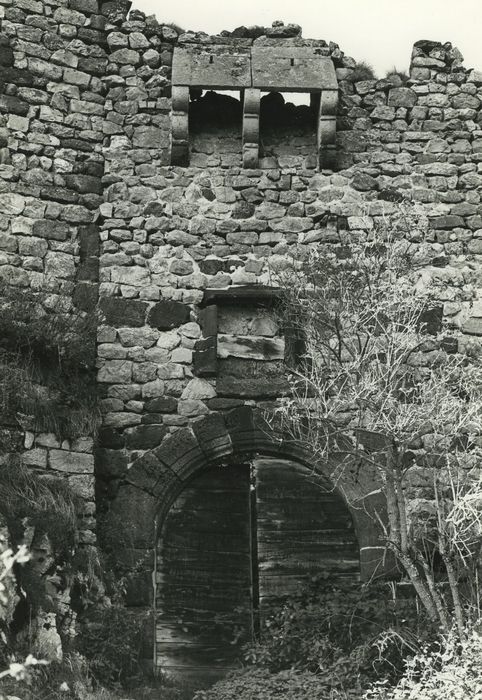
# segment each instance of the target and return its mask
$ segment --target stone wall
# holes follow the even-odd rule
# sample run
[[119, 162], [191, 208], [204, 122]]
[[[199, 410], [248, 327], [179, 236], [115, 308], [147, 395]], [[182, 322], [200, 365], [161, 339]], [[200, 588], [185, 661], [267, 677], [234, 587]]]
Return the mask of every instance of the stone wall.
[[[482, 254], [482, 73], [464, 67], [460, 53], [449, 44], [421, 41], [414, 45], [408, 82], [397, 76], [379, 80], [356, 81], [356, 63], [331, 42], [302, 39], [297, 25], [243, 28], [214, 37], [177, 31], [135, 10], [128, 17], [129, 2], [88, 0], [0, 0], [0, 281], [49, 292], [52, 309], [63, 297], [87, 312], [98, 304], [102, 314], [98, 332], [97, 365], [103, 422], [96, 448], [97, 499], [102, 508], [121, 518], [137, 509], [139, 518], [154, 517], [153, 492], [160, 499], [158, 466], [163, 463], [173, 482], [179, 483], [170, 466], [182, 463], [182, 453], [210, 454], [199, 434], [226, 417], [231, 437], [217, 437], [232, 442], [232, 426], [246, 406], [253, 408], [272, 398], [259, 376], [275, 377], [280, 358], [270, 357], [252, 375], [242, 369], [243, 356], [226, 350], [222, 376], [196, 376], [195, 355], [208, 333], [202, 307], [206, 291], [252, 285], [270, 285], [273, 273], [313, 246], [332, 251], [343, 249], [347, 232], [367, 237], [378, 220], [398, 216], [400, 202], [412, 203], [430, 219], [429, 239], [421, 241], [417, 230], [409, 234], [425, 267], [424, 278], [436, 278], [443, 283], [440, 299], [445, 327], [459, 329], [459, 348], [479, 343], [482, 336], [481, 258]], [[312, 46], [333, 60], [339, 87], [335, 171], [318, 171], [310, 108], [267, 103], [261, 129], [263, 140], [258, 169], [242, 169], [240, 108], [231, 98], [212, 96], [214, 107], [203, 109], [203, 95], [191, 103], [191, 153], [188, 167], [170, 166], [171, 102], [171, 69], [174, 46]], [[87, 439], [74, 445], [60, 444], [55, 436], [26, 436], [27, 459], [36, 468], [92, 477], [92, 445]], [[264, 314], [237, 314], [222, 307], [218, 331], [224, 335], [263, 338], [266, 347], [276, 347], [281, 335]], [[94, 491], [82, 480], [82, 492], [91, 505]], [[232, 122], [210, 120], [212, 115], [230, 112]], [[175, 461], [164, 454], [177, 435]], [[144, 546], [141, 532], [131, 550]]]

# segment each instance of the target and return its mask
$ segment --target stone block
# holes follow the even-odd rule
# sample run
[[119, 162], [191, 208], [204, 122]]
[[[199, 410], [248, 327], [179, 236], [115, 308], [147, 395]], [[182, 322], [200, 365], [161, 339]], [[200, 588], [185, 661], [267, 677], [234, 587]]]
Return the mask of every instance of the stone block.
[[123, 411], [125, 412], [115, 412], [107, 413], [104, 417], [104, 426], [112, 428], [121, 429], [131, 426], [141, 424], [141, 416], [137, 413]]
[[134, 127], [134, 131], [132, 139], [133, 146], [138, 148], [157, 149], [167, 147], [169, 143], [169, 132], [161, 129], [155, 126], [143, 126]]
[[462, 217], [455, 215], [443, 215], [441, 216], [437, 216], [430, 219], [432, 225], [434, 229], [451, 229], [459, 227], [464, 227], [464, 220]]
[[464, 334], [479, 336], [482, 336], [482, 317], [473, 317], [464, 321], [461, 326], [461, 329]]
[[11, 95], [0, 95], [0, 113], [13, 114], [24, 116], [28, 114], [29, 107], [29, 103], [15, 96]]
[[183, 428], [178, 430], [166, 439], [160, 447], [156, 448], [153, 452], [157, 459], [171, 469], [177, 476], [182, 481], [187, 479], [198, 470], [201, 466], [205, 466], [206, 460], [197, 440], [193, 433], [187, 429]]
[[122, 384], [130, 382], [132, 374], [132, 362], [124, 360], [108, 360], [99, 370], [97, 380], [102, 383]]
[[150, 310], [148, 316], [148, 324], [159, 330], [169, 330], [179, 326], [189, 321], [190, 313], [190, 308], [181, 302], [168, 300], [162, 300], [153, 306]]
[[0, 213], [8, 217], [20, 215], [23, 211], [25, 207], [25, 201], [24, 197], [18, 194], [14, 193], [0, 193]]
[[135, 329], [127, 327], [118, 329], [118, 335], [121, 342], [124, 347], [130, 347], [139, 346], [145, 348], [150, 348], [155, 344], [159, 336], [158, 330], [147, 327]]
[[165, 390], [165, 384], [160, 378], [151, 382], [145, 383], [142, 387], [142, 397], [145, 399], [157, 398], [163, 395]]
[[114, 51], [110, 54], [110, 61], [113, 62], [118, 63], [121, 65], [130, 65], [137, 66], [140, 62], [140, 56], [139, 52], [131, 49], [125, 48], [121, 48]]
[[63, 7], [59, 7], [55, 10], [53, 18], [59, 24], [69, 24], [81, 27], [86, 23], [86, 19], [85, 15], [78, 11], [73, 9], [68, 9]]
[[45, 266], [44, 271], [47, 276], [56, 277], [66, 279], [73, 279], [75, 275], [75, 266], [74, 257], [66, 253], [50, 251], [45, 255]]
[[68, 187], [82, 194], [89, 193], [102, 194], [102, 184], [100, 178], [87, 175], [73, 174], [66, 173], [63, 177]]
[[136, 449], [147, 450], [159, 446], [163, 439], [167, 433], [167, 428], [162, 425], [141, 425], [125, 430], [126, 446], [129, 449]]
[[28, 450], [22, 453], [22, 461], [24, 465], [46, 468], [47, 466], [47, 450], [40, 448], [33, 448], [35, 449]]
[[74, 452], [65, 450], [50, 449], [48, 461], [50, 468], [56, 471], [71, 473], [86, 474], [93, 474], [94, 470], [94, 456], [91, 454]]
[[166, 413], [175, 413], [177, 409], [177, 401], [174, 397], [168, 396], [160, 396], [147, 401], [144, 407], [147, 412], [157, 413], [161, 414]]
[[43, 238], [61, 241], [65, 241], [70, 235], [70, 230], [67, 223], [46, 219], [34, 221], [32, 232], [34, 236], [37, 236]]
[[202, 400], [212, 398], [216, 396], [216, 389], [208, 382], [200, 378], [193, 378], [188, 384], [181, 395], [181, 399]]
[[405, 87], [398, 87], [390, 90], [388, 97], [388, 105], [394, 107], [399, 108], [397, 107], [412, 108], [416, 104], [417, 100], [417, 95], [411, 88]]
[[146, 268], [133, 266], [134, 267], [120, 267], [113, 265], [111, 272], [111, 281], [121, 284], [137, 287], [144, 287], [150, 284], [150, 276], [149, 272]]
[[209, 86], [213, 89], [231, 89], [251, 86], [251, 64], [250, 55], [247, 49], [243, 47], [217, 45], [211, 45], [201, 52], [197, 47], [178, 47], [174, 48], [172, 81], [175, 86]]

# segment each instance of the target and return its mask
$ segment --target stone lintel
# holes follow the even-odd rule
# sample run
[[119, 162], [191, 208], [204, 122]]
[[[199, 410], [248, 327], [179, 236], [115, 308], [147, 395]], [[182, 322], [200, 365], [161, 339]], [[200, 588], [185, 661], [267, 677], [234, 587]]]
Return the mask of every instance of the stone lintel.
[[207, 289], [205, 290], [202, 305], [207, 306], [210, 304], [222, 305], [243, 304], [248, 304], [254, 306], [271, 306], [282, 295], [282, 289], [278, 287], [267, 286], [263, 285], [236, 285], [231, 287]]
[[172, 79], [173, 85], [219, 89], [227, 89], [246, 88], [251, 86], [251, 61], [249, 49], [224, 45], [224, 46], [208, 46], [176, 47], [174, 51]]
[[334, 66], [331, 58], [318, 55], [316, 47], [252, 47], [252, 65], [253, 87], [263, 90], [289, 91], [296, 92], [307, 92], [315, 90], [337, 90], [338, 86]]

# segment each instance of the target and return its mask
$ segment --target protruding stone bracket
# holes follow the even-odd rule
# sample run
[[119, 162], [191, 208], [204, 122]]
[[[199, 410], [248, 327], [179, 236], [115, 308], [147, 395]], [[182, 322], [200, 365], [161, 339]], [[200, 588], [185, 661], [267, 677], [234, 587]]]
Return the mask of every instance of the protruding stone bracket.
[[189, 87], [185, 86], [172, 86], [172, 112], [171, 135], [171, 161], [172, 165], [188, 166], [189, 162]]
[[244, 91], [243, 118], [243, 167], [248, 168], [257, 168], [259, 155], [259, 125], [260, 103], [260, 90], [255, 88], [249, 88]]
[[333, 170], [336, 162], [336, 119], [338, 103], [338, 94], [337, 90], [321, 90], [317, 137], [318, 155], [319, 166], [320, 170]]

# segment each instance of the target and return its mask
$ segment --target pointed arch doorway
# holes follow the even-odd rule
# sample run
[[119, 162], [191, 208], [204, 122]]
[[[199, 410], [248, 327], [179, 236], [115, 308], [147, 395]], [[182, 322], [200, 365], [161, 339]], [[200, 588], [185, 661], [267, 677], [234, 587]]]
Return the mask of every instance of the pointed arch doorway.
[[312, 576], [321, 574], [354, 579], [359, 578], [359, 547], [351, 515], [342, 498], [334, 491], [324, 477], [291, 459], [257, 456], [249, 462], [206, 468], [196, 473], [173, 502], [162, 523], [156, 549], [155, 594], [156, 622], [155, 655], [157, 669], [185, 683], [193, 682], [199, 687], [209, 684], [237, 665], [242, 645], [257, 635], [271, 609], [283, 597], [297, 593]]

